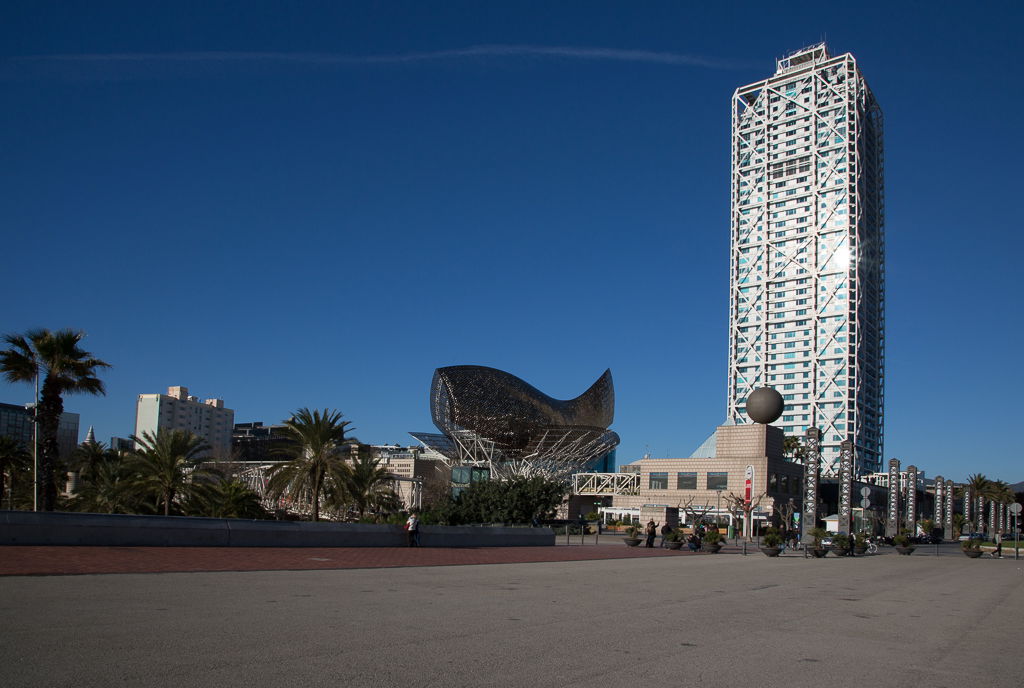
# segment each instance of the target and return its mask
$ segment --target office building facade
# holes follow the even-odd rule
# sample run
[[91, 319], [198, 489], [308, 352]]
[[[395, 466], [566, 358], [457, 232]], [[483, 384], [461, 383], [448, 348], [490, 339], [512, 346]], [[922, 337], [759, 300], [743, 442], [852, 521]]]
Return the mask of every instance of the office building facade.
[[878, 472], [882, 469], [884, 386], [884, 218], [882, 113], [851, 53], [832, 57], [823, 43], [796, 52], [778, 61], [774, 76], [738, 89], [732, 99], [730, 302], [727, 423], [746, 424], [745, 404], [749, 394], [758, 387], [773, 387], [785, 397], [785, 412], [774, 424], [788, 435], [803, 435], [808, 427], [820, 427], [823, 474], [835, 474], [841, 441], [854, 441], [857, 473]]
[[[0, 436], [5, 436], [13, 438], [29, 452], [33, 452], [34, 428], [31, 409], [27, 409], [22, 405], [0, 403]], [[57, 440], [61, 459], [66, 460], [71, 457], [78, 444], [80, 417], [77, 413], [63, 412], [59, 420]]]
[[227, 460], [231, 457], [232, 435], [234, 420], [234, 411], [225, 407], [222, 399], [208, 399], [202, 401], [197, 397], [189, 395], [187, 387], [168, 387], [168, 394], [140, 394], [137, 403], [135, 437], [141, 437], [145, 431], [155, 435], [159, 430], [185, 430], [202, 438], [210, 446], [204, 457]]

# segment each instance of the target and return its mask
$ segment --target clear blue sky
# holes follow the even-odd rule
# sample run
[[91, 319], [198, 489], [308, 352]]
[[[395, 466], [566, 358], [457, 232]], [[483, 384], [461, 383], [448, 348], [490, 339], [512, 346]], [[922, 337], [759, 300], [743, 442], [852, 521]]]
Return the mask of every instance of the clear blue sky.
[[[834, 3], [786, 3], [773, 13], [761, 3], [457, 2], [5, 2], [0, 7], [0, 185], [4, 288], [0, 332], [69, 327], [87, 330], [86, 348], [112, 364], [106, 398], [69, 398], [66, 405], [103, 439], [133, 432], [135, 395], [184, 384], [200, 397], [222, 397], [240, 421], [278, 422], [300, 406], [339, 408], [369, 443], [409, 443], [408, 430], [431, 430], [427, 390], [435, 366], [480, 363], [510, 371], [557, 398], [575, 397], [610, 366], [616, 383], [619, 459], [688, 455], [725, 417], [728, 306], [729, 102], [734, 88], [771, 75], [777, 56], [825, 38], [834, 53], [853, 51], [885, 111], [887, 182], [887, 382], [885, 455], [958, 480], [975, 471], [1014, 482], [1024, 479], [1019, 439], [1021, 308], [1019, 304], [1021, 111], [1020, 3], [861, 2], [850, 15]], [[31, 388], [0, 383], [0, 402], [24, 403]]]

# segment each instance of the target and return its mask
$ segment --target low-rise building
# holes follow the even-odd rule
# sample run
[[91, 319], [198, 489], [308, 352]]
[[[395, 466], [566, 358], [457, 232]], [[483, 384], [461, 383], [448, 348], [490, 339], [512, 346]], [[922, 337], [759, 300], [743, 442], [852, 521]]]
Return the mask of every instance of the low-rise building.
[[611, 506], [601, 510], [608, 514], [637, 518], [644, 514], [678, 508], [681, 521], [689, 522], [694, 515], [725, 523], [732, 523], [737, 513], [734, 500], [746, 498], [746, 481], [750, 478], [750, 503], [755, 505], [752, 512], [755, 520], [768, 521], [792, 502], [794, 506], [801, 502], [803, 466], [783, 456], [784, 431], [769, 424], [722, 425], [716, 429], [713, 456], [678, 458], [654, 458], [646, 457], [621, 467], [622, 472], [639, 474], [635, 494], [614, 494]]
[[289, 437], [286, 426], [277, 424], [273, 425], [265, 425], [261, 422], [234, 423], [231, 440], [232, 448], [232, 460], [248, 462], [274, 462], [288, 458], [279, 453], [289, 444]]

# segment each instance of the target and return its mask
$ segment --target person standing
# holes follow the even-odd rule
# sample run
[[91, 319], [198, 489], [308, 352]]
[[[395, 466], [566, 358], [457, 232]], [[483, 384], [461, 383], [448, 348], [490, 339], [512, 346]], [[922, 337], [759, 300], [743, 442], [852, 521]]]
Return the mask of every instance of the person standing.
[[408, 546], [411, 547], [420, 547], [419, 528], [419, 520], [416, 512], [411, 512], [405, 526], [407, 532]]
[[997, 531], [994, 537], [996, 548], [993, 557], [996, 558], [1002, 558], [1002, 531]]
[[672, 527], [667, 523], [661, 527], [660, 533], [661, 535], [660, 548], [666, 548], [667, 545], [666, 538], [672, 531]]
[[646, 548], [653, 548], [655, 538], [658, 534], [657, 525], [652, 519], [648, 523], [645, 530], [646, 538]]

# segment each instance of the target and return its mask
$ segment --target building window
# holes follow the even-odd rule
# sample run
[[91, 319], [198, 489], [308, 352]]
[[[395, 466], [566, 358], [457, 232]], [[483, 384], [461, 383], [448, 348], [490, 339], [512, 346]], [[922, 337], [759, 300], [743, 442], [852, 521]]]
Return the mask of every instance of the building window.
[[712, 490], [723, 490], [728, 489], [728, 472], [708, 472], [707, 477], [707, 489]]
[[697, 472], [679, 472], [677, 475], [677, 489], [684, 490], [692, 490], [697, 489]]
[[649, 489], [659, 489], [663, 490], [668, 489], [668, 472], [653, 472], [649, 474]]

